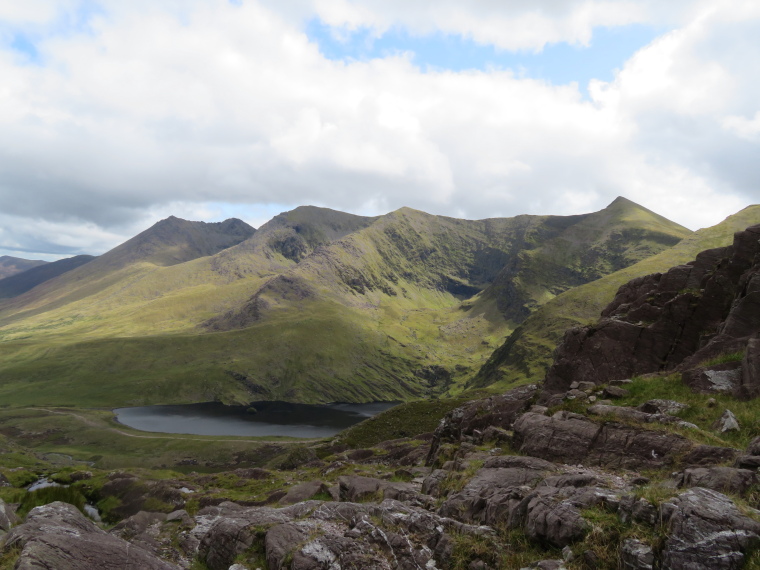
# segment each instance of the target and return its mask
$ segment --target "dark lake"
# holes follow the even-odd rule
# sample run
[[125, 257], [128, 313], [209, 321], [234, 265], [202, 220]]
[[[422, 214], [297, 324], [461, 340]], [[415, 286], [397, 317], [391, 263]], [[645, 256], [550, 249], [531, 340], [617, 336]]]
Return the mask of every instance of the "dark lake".
[[280, 402], [259, 402], [246, 406], [228, 406], [218, 403], [149, 406], [114, 409], [117, 421], [135, 429], [154, 432], [203, 435], [256, 436], [285, 436], [301, 438], [315, 438], [328, 437], [369, 417], [373, 416], [398, 404], [398, 402], [382, 402], [366, 404], [339, 404], [317, 405], [295, 404]]

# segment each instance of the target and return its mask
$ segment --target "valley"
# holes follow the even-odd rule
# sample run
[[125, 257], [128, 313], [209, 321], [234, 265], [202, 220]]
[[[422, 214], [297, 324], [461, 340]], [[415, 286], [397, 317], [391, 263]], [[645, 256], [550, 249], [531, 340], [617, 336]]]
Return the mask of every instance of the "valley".
[[373, 219], [308, 206], [282, 214], [256, 230], [237, 220], [212, 225], [169, 218], [108, 253], [0, 303], [0, 342], [5, 356], [0, 364], [0, 396], [15, 405], [126, 406], [214, 401], [243, 404], [261, 399], [308, 403], [408, 400], [461, 393], [497, 347], [527, 318], [560, 294], [670, 249], [693, 233], [621, 197], [600, 212], [576, 216], [532, 216], [474, 221], [438, 217], [405, 208]]
[[[664, 570], [710, 567], [716, 560], [728, 560], [726, 568], [760, 568], [759, 440], [760, 334], [757, 306], [760, 247], [760, 206], [751, 206], [713, 227], [690, 232], [621, 198], [599, 213], [567, 218], [544, 217], [468, 222], [403, 210], [375, 219], [307, 208], [283, 214], [257, 231], [233, 221], [212, 228], [174, 219], [111, 252], [46, 280], [0, 304], [0, 398], [0, 529], [8, 534], [0, 551], [0, 569], [22, 568], [36, 560], [66, 560], [58, 569], [133, 563], [166, 570], [385, 568], [457, 570], [515, 568]], [[333, 435], [317, 438], [180, 435], [139, 431], [117, 422], [112, 407], [209, 402], [246, 405], [263, 400], [303, 403], [400, 401], [404, 402]], [[27, 492], [41, 476], [62, 486]], [[104, 521], [96, 524], [80, 512], [89, 503]], [[208, 230], [217, 237], [211, 249], [199, 246]]]

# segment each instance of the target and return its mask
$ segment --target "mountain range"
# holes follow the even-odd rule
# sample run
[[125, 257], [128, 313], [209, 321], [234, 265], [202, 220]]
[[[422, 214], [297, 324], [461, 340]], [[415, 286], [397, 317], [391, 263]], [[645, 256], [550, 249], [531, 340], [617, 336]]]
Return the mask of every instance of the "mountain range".
[[694, 233], [626, 199], [621, 197], [599, 212], [573, 216], [520, 216], [472, 221], [435, 216], [407, 208], [370, 218], [308, 206], [278, 215], [257, 230], [236, 219], [214, 224], [169, 218], [95, 259], [70, 260], [47, 275], [28, 273], [28, 282], [0, 290], [0, 338], [6, 357], [0, 365], [0, 395], [23, 404], [123, 405], [218, 400], [229, 403], [274, 400], [307, 402], [405, 400], [523, 382], [546, 371], [553, 348], [566, 325], [594, 318], [623, 282], [640, 273], [664, 269], [706, 247], [724, 245], [734, 232], [760, 220], [760, 208], [749, 208], [716, 227]]

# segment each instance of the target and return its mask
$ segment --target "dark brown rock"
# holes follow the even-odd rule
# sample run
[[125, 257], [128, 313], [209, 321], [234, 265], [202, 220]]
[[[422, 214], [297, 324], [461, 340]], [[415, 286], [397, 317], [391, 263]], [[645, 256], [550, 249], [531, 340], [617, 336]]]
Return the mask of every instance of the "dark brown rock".
[[628, 395], [629, 391], [625, 389], [618, 386], [606, 386], [603, 391], [603, 397], [611, 399], [616, 399], [623, 398]]
[[514, 441], [522, 453], [556, 462], [579, 463], [617, 468], [658, 468], [672, 463], [683, 453], [691, 449], [692, 445], [686, 438], [673, 434], [652, 431], [614, 423], [599, 424], [579, 415], [566, 412], [559, 412], [551, 417], [526, 413], [514, 424]]
[[533, 384], [516, 388], [501, 395], [474, 401], [454, 410], [447, 415], [435, 431], [434, 435], [426, 461], [426, 465], [431, 465], [436, 461], [439, 449], [442, 443], [459, 441], [463, 436], [472, 436], [475, 431], [482, 434], [485, 429], [492, 426], [504, 429], [511, 429], [512, 425], [519, 415], [529, 408], [538, 393], [538, 387]]
[[728, 363], [688, 370], [682, 373], [682, 382], [696, 392], [703, 393], [737, 394], [740, 389], [742, 384], [742, 371], [740, 362], [731, 362]]
[[747, 398], [753, 398], [760, 395], [760, 338], [751, 338], [748, 341], [741, 367], [741, 386], [739, 396]]
[[739, 469], [731, 467], [720, 467], [700, 468], [689, 468], [684, 471], [682, 487], [703, 487], [724, 493], [730, 493], [739, 495], [743, 495], [751, 488], [758, 483], [758, 478], [755, 472], [747, 469]]
[[[664, 274], [656, 274], [634, 279], [620, 288], [614, 300], [604, 309], [600, 323], [589, 327], [569, 329], [557, 349], [554, 364], [546, 375], [545, 388], [548, 394], [566, 392], [575, 382], [588, 381], [601, 384], [638, 375], [676, 369], [683, 371], [697, 368], [701, 362], [717, 355], [745, 348], [750, 338], [760, 332], [760, 266], [758, 262], [760, 225], [735, 234], [733, 246], [701, 252], [692, 263], [672, 268]], [[752, 391], [754, 377], [742, 377], [739, 383], [748, 385], [747, 394]], [[729, 380], [721, 378], [719, 385]]]
[[698, 445], [686, 454], [683, 459], [683, 464], [693, 466], [706, 466], [719, 464], [734, 461], [739, 454], [738, 450], [732, 448], [704, 445]]

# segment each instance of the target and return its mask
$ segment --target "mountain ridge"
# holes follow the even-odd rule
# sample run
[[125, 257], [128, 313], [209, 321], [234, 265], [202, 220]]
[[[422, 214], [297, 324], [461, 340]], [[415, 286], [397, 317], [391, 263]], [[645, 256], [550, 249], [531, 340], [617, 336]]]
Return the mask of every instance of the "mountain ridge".
[[[39, 399], [45, 390], [24, 388], [24, 382], [46, 384], [53, 375], [93, 404], [105, 398], [130, 403], [222, 400], [243, 403], [261, 398], [303, 402], [354, 401], [432, 397], [460, 388], [521, 321], [507, 318], [498, 306], [498, 295], [484, 295], [504, 267], [523, 254], [528, 271], [516, 272], [528, 284], [520, 301], [531, 312], [562, 291], [596, 275], [584, 273], [561, 275], [552, 283], [542, 282], [564, 258], [582, 264], [582, 253], [597, 244], [596, 270], [604, 275], [619, 263], [630, 263], [683, 238], [691, 232], [628, 201], [618, 200], [601, 212], [571, 216], [522, 216], [465, 221], [403, 208], [382, 216], [365, 217], [307, 205], [281, 214], [245, 237], [238, 231], [233, 244], [213, 254], [178, 262], [178, 251], [156, 246], [155, 242], [172, 245], [188, 230], [208, 227], [170, 217], [98, 259], [0, 305], [0, 341], [12, 357], [0, 368], [5, 384], [0, 383], [0, 394], [14, 389], [25, 398]], [[108, 370], [108, 391], [101, 389], [103, 371]], [[620, 253], [607, 246], [620, 241]], [[641, 235], [624, 233], [634, 227]]]

